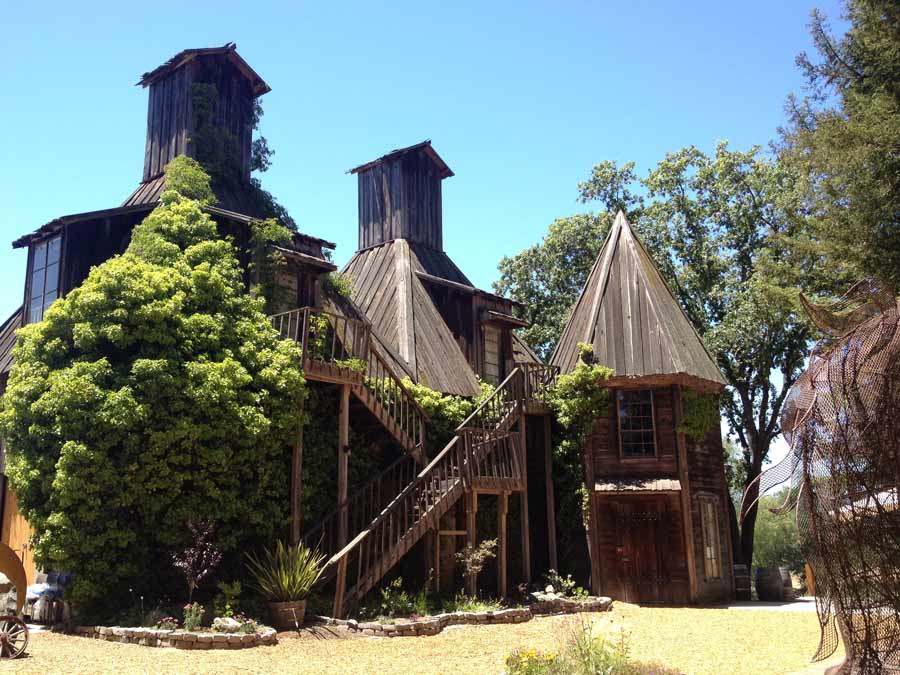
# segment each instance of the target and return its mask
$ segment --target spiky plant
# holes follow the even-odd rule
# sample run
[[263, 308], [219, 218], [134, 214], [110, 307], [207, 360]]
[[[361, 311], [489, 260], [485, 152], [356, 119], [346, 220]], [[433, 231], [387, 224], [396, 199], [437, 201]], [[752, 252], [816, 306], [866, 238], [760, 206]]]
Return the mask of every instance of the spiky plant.
[[286, 546], [282, 541], [278, 541], [274, 549], [265, 549], [260, 557], [247, 553], [247, 566], [255, 581], [254, 585], [261, 594], [273, 602], [291, 602], [305, 599], [321, 576], [324, 569], [325, 555], [300, 543], [292, 546]]

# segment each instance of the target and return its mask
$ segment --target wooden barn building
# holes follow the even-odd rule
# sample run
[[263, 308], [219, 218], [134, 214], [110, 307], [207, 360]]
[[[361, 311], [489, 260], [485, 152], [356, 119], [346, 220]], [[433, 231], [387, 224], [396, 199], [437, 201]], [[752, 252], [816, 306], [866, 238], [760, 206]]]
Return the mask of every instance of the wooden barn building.
[[564, 373], [573, 370], [579, 357], [578, 342], [593, 345], [595, 360], [613, 370], [609, 383], [613, 402], [607, 415], [597, 420], [584, 451], [585, 480], [590, 492], [590, 532], [591, 583], [594, 591], [629, 602], [712, 602], [733, 598], [732, 554], [721, 433], [717, 424], [699, 442], [679, 431], [685, 392], [720, 394], [726, 382], [626, 218], [619, 212], [550, 361]]
[[[334, 595], [333, 614], [342, 617], [397, 566], [412, 562], [446, 588], [454, 578], [455, 552], [485, 535], [484, 519], [490, 515], [489, 537], [499, 541], [493, 588], [502, 596], [518, 581], [530, 582], [557, 564], [550, 411], [541, 399], [559, 373], [575, 367], [579, 341], [594, 344], [596, 357], [616, 372], [610, 382], [616, 405], [597, 424], [585, 451], [585, 475], [591, 489], [590, 554], [593, 591], [632, 601], [693, 602], [727, 598], [733, 589], [721, 440], [717, 428], [698, 444], [677, 431], [684, 391], [720, 392], [724, 380], [623, 216], [618, 216], [549, 366], [544, 364], [517, 338], [517, 303], [476, 287], [443, 250], [442, 183], [454, 173], [427, 140], [350, 169], [358, 183], [358, 248], [344, 268], [353, 290], [343, 294], [324, 278], [337, 269], [330, 259], [331, 242], [295, 231], [291, 245], [278, 249], [284, 261], [276, 281], [286, 291], [271, 321], [284, 337], [301, 342], [306, 380], [333, 398], [335, 507], [316, 522], [302, 522], [303, 431], [286, 453], [291, 459], [291, 539], [321, 547], [328, 557], [327, 578]], [[164, 166], [179, 154], [205, 159], [197, 141], [211, 130], [228, 141], [220, 153], [230, 160], [228, 176], [213, 174], [216, 203], [205, 208], [224, 236], [233, 237], [249, 288], [258, 281], [251, 260], [251, 222], [274, 215], [250, 178], [255, 102], [269, 87], [229, 43], [221, 48], [184, 50], [139, 80], [149, 93], [143, 172], [139, 184], [120, 206], [59, 217], [12, 242], [29, 253], [22, 304], [0, 327], [0, 394], [6, 388], [18, 327], [40, 320], [54, 301], [83, 283], [92, 267], [127, 249], [133, 228], [157, 205], [165, 184]], [[409, 389], [409, 381], [446, 394], [473, 398], [482, 395], [482, 381], [495, 387], [441, 447], [428, 447], [429, 418]], [[30, 532], [6, 483], [0, 451], [0, 539], [15, 549], [34, 576], [27, 541]], [[383, 447], [378, 471], [353, 484], [349, 469], [352, 453]], [[378, 438], [370, 446], [350, 448], [350, 426]], [[474, 592], [476, 578], [465, 580]]]

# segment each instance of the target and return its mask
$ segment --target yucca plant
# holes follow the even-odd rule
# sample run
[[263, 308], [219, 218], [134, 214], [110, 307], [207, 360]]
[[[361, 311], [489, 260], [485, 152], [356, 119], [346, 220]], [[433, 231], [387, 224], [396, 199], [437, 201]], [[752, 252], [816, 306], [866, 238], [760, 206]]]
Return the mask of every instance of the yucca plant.
[[255, 586], [260, 593], [272, 602], [293, 602], [305, 599], [321, 576], [324, 568], [325, 556], [301, 543], [287, 547], [282, 541], [278, 541], [274, 549], [264, 549], [262, 556], [258, 557], [252, 554], [247, 554], [247, 566], [255, 581]]

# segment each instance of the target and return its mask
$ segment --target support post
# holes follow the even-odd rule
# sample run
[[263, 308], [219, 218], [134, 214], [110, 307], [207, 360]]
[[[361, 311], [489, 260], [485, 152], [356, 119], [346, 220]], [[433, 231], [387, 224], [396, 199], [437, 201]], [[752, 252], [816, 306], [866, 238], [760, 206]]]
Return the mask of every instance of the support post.
[[[478, 498], [477, 493], [473, 491], [468, 491], [465, 499], [466, 507], [466, 541], [471, 550], [475, 548], [477, 542], [476, 519]], [[467, 574], [465, 582], [467, 594], [473, 598], [476, 593], [477, 579], [475, 574]]]
[[555, 511], [555, 494], [553, 481], [552, 460], [552, 445], [551, 420], [549, 415], [543, 415], [544, 425], [545, 467], [548, 539], [549, 557], [550, 568], [559, 571], [558, 563]]
[[441, 551], [440, 538], [441, 536], [439, 526], [434, 529], [434, 575], [435, 593], [440, 595], [441, 575], [441, 567], [440, 563]]
[[340, 391], [340, 400], [338, 444], [338, 490], [337, 499], [341, 510], [339, 518], [338, 544], [341, 549], [348, 541], [348, 514], [346, 503], [348, 498], [349, 438], [349, 410], [350, 384], [342, 384]]
[[522, 552], [523, 574], [523, 581], [527, 584], [531, 584], [531, 562], [530, 539], [528, 508], [528, 494], [527, 488], [520, 493], [522, 536]]
[[335, 587], [335, 593], [332, 613], [334, 618], [343, 618], [344, 606], [344, 600], [346, 585], [347, 561], [346, 555], [339, 560], [336, 576]]
[[498, 568], [498, 593], [501, 598], [506, 597], [508, 591], [507, 584], [507, 526], [508, 496], [508, 492], [501, 492], [498, 497], [498, 543], [499, 541], [497, 562]]
[[[687, 455], [686, 439], [684, 432], [677, 432], [676, 437], [678, 456], [678, 470], [681, 487], [680, 495], [681, 499], [682, 520], [689, 581], [689, 597], [691, 603], [696, 602], [698, 594], [697, 572], [695, 558], [695, 550], [692, 505], [692, 496]], [[681, 422], [683, 414], [683, 407], [680, 387], [672, 386], [674, 405], [675, 428], [677, 429]]]
[[529, 517], [527, 466], [527, 454], [526, 417], [524, 413], [523, 405], [520, 401], [519, 417], [520, 451], [521, 464], [524, 478], [523, 490], [520, 494], [522, 537], [522, 547], [523, 581], [527, 584], [531, 583], [532, 574]]
[[301, 410], [301, 420], [292, 453], [290, 506], [291, 514], [291, 543], [296, 546], [300, 542], [301, 528], [301, 507], [303, 439], [304, 429], [302, 409]]

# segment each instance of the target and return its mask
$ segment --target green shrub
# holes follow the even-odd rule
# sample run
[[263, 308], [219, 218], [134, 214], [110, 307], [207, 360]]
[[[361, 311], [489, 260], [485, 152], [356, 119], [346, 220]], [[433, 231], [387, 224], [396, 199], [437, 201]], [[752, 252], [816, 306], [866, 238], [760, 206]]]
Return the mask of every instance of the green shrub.
[[563, 576], [554, 569], [550, 569], [544, 576], [545, 581], [548, 585], [552, 586], [555, 592], [567, 597], [579, 599], [587, 598], [589, 594], [586, 590], [577, 584], [571, 575]]
[[200, 625], [205, 611], [200, 603], [195, 602], [185, 605], [184, 610], [184, 628], [188, 631], [195, 631]]
[[224, 581], [220, 581], [217, 585], [219, 592], [215, 597], [213, 601], [213, 609], [215, 617], [231, 617], [240, 611], [240, 596], [242, 592], [242, 586], [240, 581], [235, 581], [230, 584]]
[[256, 588], [267, 600], [275, 602], [287, 602], [304, 600], [318, 581], [323, 571], [325, 556], [301, 543], [287, 547], [282, 541], [278, 541], [274, 550], [265, 548], [261, 558], [248, 553], [248, 569], [254, 578]]
[[[296, 434], [305, 389], [297, 344], [281, 340], [262, 310], [261, 302], [247, 294], [233, 244], [220, 238], [215, 224], [202, 210], [202, 202], [167, 189], [159, 206], [135, 229], [127, 251], [92, 269], [85, 282], [51, 307], [43, 320], [20, 329], [0, 421], [7, 444], [7, 472], [22, 512], [34, 530], [31, 549], [40, 568], [70, 570], [74, 575], [69, 597], [78, 612], [113, 612], [122, 599], [106, 595], [112, 587], [131, 586], [149, 598], [176, 595], [174, 570], [159, 564], [188, 541], [184, 523], [209, 519], [220, 524], [218, 543], [224, 553], [223, 569], [236, 565], [240, 551], [272, 539], [287, 522], [290, 453], [284, 451]], [[196, 175], [189, 180], [193, 190], [204, 180]]]

